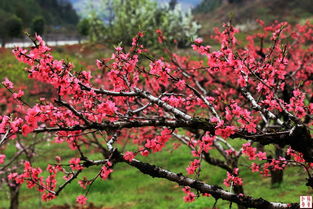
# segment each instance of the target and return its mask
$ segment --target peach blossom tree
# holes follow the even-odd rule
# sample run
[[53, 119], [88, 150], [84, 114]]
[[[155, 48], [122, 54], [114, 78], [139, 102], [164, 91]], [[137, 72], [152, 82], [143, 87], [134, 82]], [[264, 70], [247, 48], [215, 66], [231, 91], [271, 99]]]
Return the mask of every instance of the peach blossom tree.
[[[164, 44], [164, 50], [167, 54], [166, 58], [153, 55], [140, 42], [144, 33], [139, 33], [132, 41], [132, 46], [128, 48], [116, 47], [112, 57], [96, 60], [97, 70], [75, 72], [73, 64], [62, 60], [57, 60], [51, 55], [51, 50], [38, 35], [34, 41], [35, 46], [29, 49], [15, 48], [13, 52], [17, 59], [29, 66], [26, 70], [30, 79], [42, 82], [54, 88], [55, 96], [41, 98], [37, 104], [28, 106], [23, 101], [23, 92], [16, 92], [12, 83], [7, 79], [1, 83], [13, 93], [13, 97], [20, 102], [19, 107], [26, 111], [22, 114], [9, 114], [0, 117], [1, 147], [14, 142], [19, 135], [30, 136], [38, 134], [53, 137], [53, 141], [48, 143], [60, 143], [72, 150], [73, 155], [80, 154], [78, 158], [73, 157], [67, 162], [57, 155], [53, 162], [47, 162], [46, 171], [32, 166], [31, 162], [25, 160], [23, 172], [11, 172], [7, 178], [18, 184], [26, 184], [42, 193], [42, 200], [51, 200], [62, 194], [63, 189], [72, 183], [78, 183], [83, 188], [88, 188], [99, 178], [107, 181], [116, 164], [124, 163], [139, 170], [144, 175], [168, 180], [181, 186], [185, 194], [184, 201], [189, 202], [197, 200], [196, 193], [238, 204], [242, 208], [299, 208], [299, 203], [289, 203], [273, 202], [244, 193], [243, 188], [245, 181], [239, 173], [244, 168], [268, 177], [273, 170], [282, 170], [291, 165], [301, 166], [307, 174], [307, 186], [313, 187], [312, 169], [313, 163], [312, 123], [313, 103], [313, 53], [313, 25], [308, 22], [304, 25], [292, 26], [285, 22], [266, 26], [260, 20], [261, 30], [257, 33], [247, 36], [248, 44], [243, 46], [236, 38], [237, 29], [226, 23], [223, 31], [216, 29], [213, 37], [221, 46], [215, 50], [204, 44], [201, 38], [195, 40], [192, 49], [204, 59], [196, 60], [170, 52]], [[176, 173], [143, 160], [138, 160], [138, 156], [156, 155], [165, 147], [171, 145], [173, 140], [178, 141], [191, 150], [185, 154], [195, 158], [190, 162], [186, 162], [186, 174]], [[224, 185], [232, 189], [227, 191], [218, 185], [211, 185], [200, 178], [202, 163], [208, 163], [225, 169]], [[258, 145], [274, 145], [283, 150], [283, 155], [269, 157], [270, 150], [257, 148]], [[89, 179], [82, 177], [82, 171], [94, 166], [101, 166], [93, 179]], [[104, 156], [97, 160], [90, 159], [90, 154], [96, 150]], [[239, 158], [245, 158], [249, 163], [249, 167], [242, 167], [238, 164]], [[85, 204], [88, 198], [83, 194], [77, 197], [78, 204]], [[240, 138], [242, 142], [239, 148], [232, 145], [232, 140]], [[158, 30], [160, 45], [167, 39]], [[126, 149], [122, 151], [117, 147], [120, 142], [126, 143]], [[220, 157], [211, 155], [212, 150], [217, 150]], [[63, 176], [65, 181], [57, 181], [57, 176]]]

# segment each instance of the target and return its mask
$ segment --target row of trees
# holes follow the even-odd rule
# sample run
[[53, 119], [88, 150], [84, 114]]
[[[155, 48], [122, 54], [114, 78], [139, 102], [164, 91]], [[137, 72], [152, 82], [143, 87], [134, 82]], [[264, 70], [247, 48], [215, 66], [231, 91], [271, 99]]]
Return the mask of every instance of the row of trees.
[[35, 34], [33, 33], [43, 34], [45, 29], [45, 25], [52, 26], [76, 25], [78, 21], [78, 17], [75, 10], [73, 9], [71, 4], [66, 1], [54, 0], [28, 0], [24, 1], [16, 0], [1, 0], [0, 5], [0, 15], [1, 21], [0, 26], [0, 38], [2, 46], [8, 41], [12, 38], [22, 37], [23, 31], [27, 31], [28, 33]]
[[[78, 25], [79, 33], [84, 36], [88, 36], [90, 40], [100, 42], [108, 42], [116, 44], [123, 42], [130, 45], [133, 37], [138, 31], [142, 31], [154, 38], [150, 39], [144, 38], [144, 43], [150, 46], [157, 46], [157, 33], [161, 33], [168, 39], [158, 41], [165, 41], [170, 44], [175, 44], [181, 47], [187, 46], [197, 37], [197, 33], [200, 27], [193, 19], [191, 12], [183, 12], [177, 4], [177, 1], [171, 1], [168, 5], [158, 6], [156, 1], [148, 0], [132, 0], [128, 1], [120, 0], [106, 0], [96, 1], [86, 0], [81, 2], [79, 10], [83, 18]], [[0, 10], [0, 15], [4, 21], [2, 21], [2, 28], [0, 32], [0, 36], [3, 46], [8, 39], [21, 36], [23, 27], [32, 29], [28, 32], [42, 34], [44, 30], [45, 23], [49, 25], [54, 24], [75, 24], [77, 20], [76, 14], [71, 7], [70, 4], [65, 1], [50, 0], [46, 1], [37, 0], [31, 11], [27, 10], [28, 6], [24, 8], [23, 13], [18, 9], [13, 9], [9, 6], [14, 5], [14, 0], [10, 4], [5, 1], [2, 4], [2, 10]], [[39, 7], [46, 12], [41, 17], [33, 16], [30, 24], [26, 21], [30, 19], [30, 14], [35, 14]], [[59, 17], [61, 20], [54, 20], [49, 17], [50, 13], [54, 18]], [[22, 5], [18, 4], [18, 8]], [[4, 12], [5, 8], [8, 12]]]
[[[1, 46], [4, 47], [6, 43], [7, 42], [13, 38], [23, 37], [23, 25], [22, 20], [18, 17], [14, 15], [8, 17], [4, 17], [0, 15], [0, 18], [3, 17], [2, 20], [3, 20], [0, 24], [0, 32]], [[44, 31], [45, 27], [45, 22], [43, 18], [41, 17], [35, 17], [32, 21], [30, 28], [30, 33], [33, 34], [38, 33], [36, 34], [42, 35]]]
[[18, 0], [1, 0], [0, 5], [0, 13], [4, 13], [8, 15], [8, 16], [12, 15], [16, 15], [17, 17], [21, 18], [22, 22], [25, 27], [29, 27], [32, 20], [37, 16], [42, 16], [48, 25], [76, 25], [78, 21], [78, 17], [75, 10], [73, 9], [72, 4], [67, 1], [59, 0], [26, 0], [22, 1]]

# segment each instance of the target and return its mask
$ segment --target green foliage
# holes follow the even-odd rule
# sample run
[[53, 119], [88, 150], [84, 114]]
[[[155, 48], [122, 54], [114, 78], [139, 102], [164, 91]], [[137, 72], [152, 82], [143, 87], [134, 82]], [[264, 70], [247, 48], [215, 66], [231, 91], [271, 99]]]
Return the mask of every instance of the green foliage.
[[47, 24], [52, 25], [76, 25], [78, 21], [78, 17], [75, 10], [73, 9], [71, 4], [66, 1], [62, 0], [0, 0], [0, 14], [5, 12], [8, 16], [15, 15], [23, 20], [23, 27], [29, 27], [33, 19], [38, 16], [42, 16]]
[[41, 13], [46, 21], [50, 24], [57, 25], [76, 25], [78, 21], [78, 17], [75, 10], [74, 10], [72, 6], [69, 2], [62, 0], [36, 0], [38, 3], [41, 9]]
[[193, 40], [197, 38], [197, 34], [199, 29], [200, 29], [200, 25], [193, 21], [193, 17], [190, 10], [186, 13], [182, 12], [181, 8], [178, 6], [174, 7], [176, 8], [171, 9], [167, 8], [161, 9], [158, 10], [162, 12], [159, 12], [160, 16], [158, 24], [159, 24], [159, 27], [164, 34], [166, 38], [170, 41], [176, 40], [178, 45], [178, 46], [183, 47], [189, 45]]
[[18, 37], [21, 36], [22, 32], [22, 20], [18, 17], [14, 15], [7, 17], [6, 16], [2, 14], [2, 16], [0, 13], [0, 17], [2, 20], [0, 23], [0, 37], [2, 41], [2, 45], [3, 47], [6, 42], [6, 41], [12, 38]]
[[19, 37], [21, 35], [22, 31], [22, 21], [19, 17], [15, 16], [11, 16], [5, 21], [4, 25], [5, 29], [7, 32], [8, 37]]
[[78, 23], [77, 28], [80, 35], [84, 36], [88, 36], [90, 28], [89, 20], [86, 18], [83, 19]]
[[23, 28], [31, 28], [32, 33], [36, 32], [41, 35], [44, 31], [44, 26], [46, 22], [49, 25], [76, 25], [78, 18], [77, 14], [70, 4], [65, 1], [57, 0], [0, 0], [0, 37], [2, 46], [11, 38], [17, 37], [21, 35]]
[[158, 7], [157, 2], [150, 0], [104, 0], [95, 5], [90, 2], [90, 0], [86, 0], [85, 7], [90, 9], [83, 11], [89, 15], [84, 14], [89, 20], [90, 29], [89, 34], [92, 40], [101, 41], [110, 41], [111, 43], [118, 44], [121, 40], [125, 45], [130, 45], [134, 36], [139, 32], [144, 32], [150, 39], [143, 39], [145, 45], [156, 46], [157, 37], [155, 30], [160, 29], [163, 33], [169, 43], [173, 43], [174, 39], [178, 42], [180, 46], [184, 46], [190, 44], [190, 41], [196, 38], [198, 30], [200, 27], [197, 23], [193, 21], [193, 17], [190, 12], [188, 13], [184, 13], [179, 6], [168, 6]]
[[89, 25], [88, 31], [88, 35], [90, 40], [94, 42], [101, 41], [107, 40], [106, 39], [109, 34], [106, 34], [106, 28], [102, 20], [98, 17], [94, 15], [91, 15], [87, 18], [88, 22], [88, 27]]
[[[12, 56], [12, 53], [8, 51], [4, 52], [0, 52], [0, 58], [1, 56], [0, 63], [0, 77], [3, 81], [3, 78], [7, 77], [8, 78], [14, 83], [19, 85], [22, 84], [26, 84], [31, 80], [27, 79], [27, 74], [26, 74], [23, 69], [27, 66], [25, 64], [18, 62], [14, 56]], [[2, 82], [1, 79], [0, 82]]]
[[37, 17], [33, 19], [31, 26], [31, 33], [33, 34], [37, 33], [38, 35], [42, 35], [44, 32], [45, 26], [45, 22], [43, 18], [44, 17]]
[[[114, 169], [111, 180], [109, 179], [105, 181], [98, 179], [92, 186], [88, 196], [88, 201], [101, 208], [157, 209], [171, 208], [180, 209], [197, 209], [212, 208], [216, 200], [212, 197], [199, 197], [196, 202], [186, 203], [182, 200], [184, 195], [180, 188], [173, 183], [164, 180], [150, 177], [142, 174], [137, 170], [125, 164], [118, 164]], [[290, 168], [285, 171], [285, 178], [280, 188], [270, 189], [270, 178], [261, 176], [248, 170], [240, 169], [245, 183], [245, 192], [250, 195], [258, 197], [261, 196], [272, 201], [276, 200], [278, 196], [282, 202], [297, 202], [300, 195], [306, 194], [311, 195], [312, 192], [306, 187], [303, 178], [306, 174], [302, 168]], [[68, 204], [68, 208], [74, 208], [75, 200], [78, 195], [83, 193], [87, 190], [82, 189], [75, 179], [61, 194], [57, 199], [47, 202], [41, 202], [38, 198], [38, 192], [34, 190], [28, 190], [24, 184], [21, 191], [21, 208], [27, 209], [36, 208], [49, 208]], [[175, 150], [170, 147], [162, 151], [157, 155], [152, 155], [148, 157], [139, 157], [140, 160], [152, 162], [159, 166], [170, 169], [175, 172], [181, 172], [186, 175], [185, 167], [188, 161], [192, 160], [191, 156], [186, 154], [189, 150], [186, 146], [182, 146]], [[52, 145], [42, 145], [37, 148], [38, 156], [33, 164], [44, 169], [45, 162], [54, 163], [54, 157], [57, 152], [66, 163], [72, 157], [71, 152], [58, 143]], [[209, 165], [203, 162], [201, 177], [202, 180], [210, 184], [222, 184], [226, 174], [222, 169]], [[83, 176], [90, 178], [94, 177], [101, 167], [94, 167], [83, 171], [82, 175], [79, 179]], [[0, 205], [4, 207], [8, 207], [8, 199], [5, 194], [5, 190], [0, 190]], [[220, 200], [215, 205], [219, 208], [229, 208], [229, 202]], [[96, 153], [90, 157], [95, 160], [101, 158], [100, 154]], [[243, 167], [247, 165], [247, 160], [242, 159], [241, 163]], [[16, 147], [12, 147], [10, 153], [14, 153]], [[237, 209], [236, 204], [232, 208]], [[58, 180], [61, 180], [61, 175]], [[217, 153], [214, 157], [218, 156]]]
[[[143, 31], [150, 34], [154, 31], [155, 27], [155, 22], [156, 18], [157, 6], [156, 2], [153, 2], [149, 0], [132, 0], [128, 1], [118, 0], [114, 0], [113, 3], [113, 11], [115, 15], [114, 20], [113, 18], [112, 26], [107, 27], [106, 31], [109, 40], [113, 41], [113, 43], [118, 43], [122, 40], [129, 45], [131, 44], [131, 40], [139, 31]], [[109, 30], [112, 33], [107, 33]]]

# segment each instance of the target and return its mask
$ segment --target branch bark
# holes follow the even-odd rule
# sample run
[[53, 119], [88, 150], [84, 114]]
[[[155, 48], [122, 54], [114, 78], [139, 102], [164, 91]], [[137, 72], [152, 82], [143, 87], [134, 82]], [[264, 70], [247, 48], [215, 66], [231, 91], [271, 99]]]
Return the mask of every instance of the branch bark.
[[270, 202], [261, 198], [255, 198], [248, 196], [231, 193], [224, 190], [220, 187], [214, 185], [210, 185], [197, 180], [192, 179], [184, 176], [185, 175], [175, 173], [159, 167], [147, 163], [141, 162], [135, 159], [130, 162], [123, 161], [136, 168], [143, 173], [150, 176], [154, 178], [161, 178], [166, 179], [172, 182], [175, 182], [182, 186], [188, 186], [202, 193], [208, 193], [212, 195], [216, 199], [221, 199], [233, 202], [250, 208], [267, 209], [299, 209], [299, 203], [294, 203], [288, 204], [284, 203]]

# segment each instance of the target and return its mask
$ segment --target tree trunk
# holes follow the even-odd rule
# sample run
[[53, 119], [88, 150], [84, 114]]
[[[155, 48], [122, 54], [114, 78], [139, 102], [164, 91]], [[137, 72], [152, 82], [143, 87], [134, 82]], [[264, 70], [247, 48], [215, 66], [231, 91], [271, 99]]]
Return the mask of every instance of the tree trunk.
[[[244, 194], [244, 190], [242, 185], [235, 185], [233, 188], [235, 194], [241, 194], [239, 193]], [[249, 209], [247, 207], [237, 204], [238, 209]]]
[[[283, 181], [283, 170], [271, 170], [271, 186], [272, 188], [276, 188], [280, 186]], [[283, 151], [281, 147], [277, 146], [275, 148], [275, 157], [278, 158], [283, 156]]]
[[3, 47], [4, 49], [6, 42], [4, 38], [1, 40], [1, 47]]
[[264, 152], [265, 150], [264, 149], [264, 145], [260, 144], [262, 143], [257, 143], [256, 149], [257, 147], [257, 152]]
[[13, 184], [15, 185], [13, 185], [9, 186], [10, 194], [10, 209], [18, 209], [19, 207], [19, 195], [20, 187], [21, 186]]
[[280, 185], [283, 181], [283, 170], [271, 170], [271, 186], [272, 188], [276, 188], [280, 186]]

